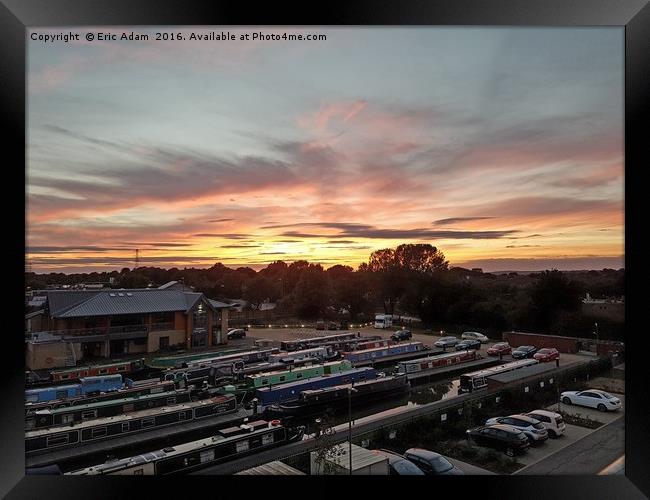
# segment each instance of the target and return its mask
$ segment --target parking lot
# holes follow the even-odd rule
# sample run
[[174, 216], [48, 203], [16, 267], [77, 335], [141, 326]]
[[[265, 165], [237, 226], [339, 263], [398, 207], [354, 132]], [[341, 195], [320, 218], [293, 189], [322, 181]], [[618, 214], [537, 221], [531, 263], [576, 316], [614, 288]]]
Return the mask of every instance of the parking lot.
[[[229, 346], [236, 347], [253, 344], [256, 339], [265, 339], [271, 341], [273, 346], [279, 346], [281, 341], [292, 340], [344, 333], [340, 331], [317, 330], [313, 328], [261, 328], [251, 327], [247, 333], [247, 337], [243, 339], [233, 339], [229, 341]], [[363, 336], [380, 336], [388, 340], [392, 333], [400, 328], [387, 329], [376, 329], [371, 326], [350, 329], [351, 332], [358, 332]], [[419, 341], [431, 347], [439, 339], [440, 335], [425, 334], [422, 330], [412, 329], [412, 341]], [[592, 356], [580, 354], [570, 354], [562, 353], [560, 357], [560, 366], [577, 362], [586, 362], [592, 360]], [[499, 341], [492, 341], [482, 345], [480, 351], [481, 355], [486, 356], [487, 349]], [[505, 363], [513, 360], [511, 356], [507, 355], [502, 357]], [[445, 336], [454, 334], [444, 332]], [[450, 352], [454, 349], [446, 349]], [[456, 335], [460, 339], [460, 334]]]

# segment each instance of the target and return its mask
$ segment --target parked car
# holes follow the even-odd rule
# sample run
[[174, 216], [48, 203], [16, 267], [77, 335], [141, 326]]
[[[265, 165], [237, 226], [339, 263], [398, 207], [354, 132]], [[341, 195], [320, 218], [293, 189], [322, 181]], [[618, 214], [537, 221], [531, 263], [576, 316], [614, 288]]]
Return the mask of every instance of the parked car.
[[511, 347], [506, 341], [501, 343], [496, 343], [491, 347], [487, 349], [487, 354], [491, 356], [507, 355], [511, 353]]
[[460, 342], [460, 341], [457, 337], [453, 336], [445, 336], [447, 337], [443, 337], [434, 343], [434, 346], [440, 348], [454, 347], [456, 344]]
[[325, 330], [325, 325], [324, 321], [320, 320], [316, 322], [316, 330]]
[[573, 404], [581, 406], [596, 408], [600, 411], [614, 411], [621, 408], [621, 400], [618, 398], [604, 391], [595, 389], [589, 389], [584, 391], [566, 391], [561, 393], [561, 401], [565, 404]]
[[230, 329], [227, 334], [227, 337], [229, 340], [235, 338], [245, 338], [246, 336], [246, 331], [243, 329]]
[[443, 456], [437, 453], [425, 449], [417, 448], [410, 448], [404, 454], [405, 458], [412, 462], [427, 475], [464, 475], [463, 471], [456, 467]]
[[559, 351], [555, 348], [542, 348], [534, 354], [533, 358], [541, 362], [549, 362], [554, 360], [559, 359], [560, 355]]
[[329, 322], [328, 325], [327, 329], [330, 330], [338, 330], [339, 326], [340, 325], [335, 322]]
[[522, 431], [512, 426], [501, 424], [486, 426], [482, 426], [466, 431], [467, 438], [481, 446], [486, 446], [502, 450], [509, 456], [513, 456], [517, 453], [523, 453], [530, 445], [528, 438]]
[[481, 342], [478, 340], [463, 340], [461, 341], [455, 345], [455, 349], [456, 351], [460, 351], [472, 349], [480, 350], [481, 348]]
[[389, 475], [425, 475], [423, 471], [419, 468], [411, 461], [396, 453], [385, 450], [371, 450], [375, 453], [384, 457], [388, 458], [389, 470]]
[[398, 341], [411, 339], [412, 338], [412, 334], [410, 330], [403, 329], [401, 330], [396, 331], [390, 336], [391, 340]]
[[488, 342], [489, 338], [483, 334], [476, 332], [471, 332], [467, 331], [469, 332], [465, 332], [461, 335], [461, 339], [466, 340], [477, 340], [481, 342], [483, 344]]
[[548, 432], [543, 424], [539, 421], [531, 417], [521, 414], [516, 414], [504, 417], [497, 417], [491, 418], [486, 421], [486, 425], [500, 424], [509, 425], [522, 431], [526, 436], [531, 444], [539, 444], [548, 439]]
[[533, 358], [533, 357], [537, 351], [537, 348], [533, 346], [519, 346], [511, 352], [512, 357], [516, 359]]
[[562, 416], [558, 413], [553, 412], [546, 410], [540, 409], [524, 414], [539, 421], [548, 431], [549, 437], [554, 438], [558, 437], [564, 434], [566, 429], [566, 425], [563, 420]]

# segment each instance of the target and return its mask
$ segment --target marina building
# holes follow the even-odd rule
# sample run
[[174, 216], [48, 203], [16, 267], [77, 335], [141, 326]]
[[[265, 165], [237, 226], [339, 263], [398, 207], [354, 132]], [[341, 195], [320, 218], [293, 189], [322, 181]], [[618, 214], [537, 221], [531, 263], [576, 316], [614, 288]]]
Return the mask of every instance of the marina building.
[[227, 343], [228, 312], [231, 306], [208, 298], [203, 293], [188, 291], [183, 288], [168, 284], [158, 288], [148, 289], [50, 290], [46, 290], [39, 294], [44, 297], [42, 308], [29, 314], [26, 318], [26, 367], [32, 370], [69, 366], [74, 366], [77, 360], [101, 357], [114, 357], [129, 354], [156, 352], [175, 346], [187, 349], [206, 347]]

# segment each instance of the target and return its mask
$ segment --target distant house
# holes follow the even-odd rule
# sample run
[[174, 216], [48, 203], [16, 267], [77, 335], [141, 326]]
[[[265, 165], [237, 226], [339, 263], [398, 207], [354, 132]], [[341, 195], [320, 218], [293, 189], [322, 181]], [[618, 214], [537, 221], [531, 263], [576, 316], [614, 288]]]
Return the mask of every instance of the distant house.
[[46, 297], [41, 309], [26, 316], [27, 367], [31, 369], [50, 368], [72, 364], [79, 359], [98, 357], [113, 357], [136, 353], [154, 352], [174, 345], [189, 349], [227, 343], [228, 311], [232, 305], [209, 299], [201, 293], [184, 291], [174, 284], [168, 284], [164, 288], [148, 289], [54, 290], [47, 290], [38, 294]]
[[625, 304], [623, 298], [615, 298], [593, 299], [588, 292], [582, 302], [582, 313], [592, 316], [599, 317], [621, 322], [624, 321], [625, 314]]

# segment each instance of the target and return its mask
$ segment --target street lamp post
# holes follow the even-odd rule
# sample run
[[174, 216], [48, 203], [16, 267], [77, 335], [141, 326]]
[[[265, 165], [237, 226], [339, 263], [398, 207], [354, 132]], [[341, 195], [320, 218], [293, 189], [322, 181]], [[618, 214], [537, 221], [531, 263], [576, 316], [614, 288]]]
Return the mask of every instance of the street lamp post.
[[352, 392], [356, 392], [358, 391], [351, 386], [348, 389], [348, 400], [349, 406], [348, 404], [349, 416], [349, 436], [348, 434], [349, 447], [348, 451], [349, 457], [349, 474], [352, 475], [352, 412], [351, 407], [352, 409], [351, 400]]

